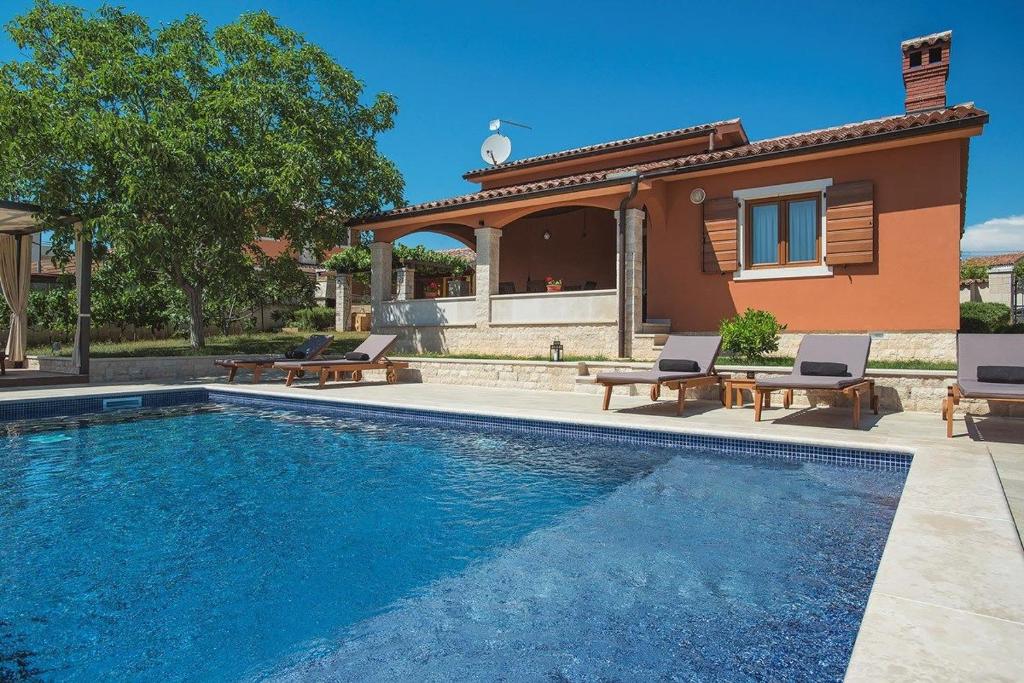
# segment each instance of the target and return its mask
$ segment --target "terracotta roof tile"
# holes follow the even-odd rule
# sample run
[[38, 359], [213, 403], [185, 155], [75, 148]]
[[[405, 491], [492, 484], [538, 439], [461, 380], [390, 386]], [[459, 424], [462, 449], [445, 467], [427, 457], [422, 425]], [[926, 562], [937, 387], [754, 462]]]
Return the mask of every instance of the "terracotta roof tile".
[[474, 264], [477, 256], [475, 251], [468, 247], [460, 247], [456, 248], [444, 249], [440, 252], [462, 258]]
[[378, 215], [355, 220], [352, 224], [359, 225], [411, 215], [434, 212], [466, 205], [544, 193], [601, 182], [629, 182], [631, 175], [637, 173], [652, 173], [667, 174], [696, 167], [734, 162], [738, 163], [765, 155], [809, 150], [819, 146], [866, 142], [877, 136], [886, 136], [919, 130], [923, 132], [936, 126], [973, 121], [982, 124], [988, 121], [988, 113], [969, 103], [937, 110], [899, 115], [817, 130], [771, 138], [729, 148], [644, 163], [577, 174], [494, 188], [448, 198], [401, 207]]
[[963, 260], [965, 265], [978, 265], [988, 267], [1008, 266], [1013, 265], [1024, 258], [1024, 252], [1013, 252], [1008, 253], [993, 255], [973, 257]]
[[716, 127], [726, 124], [739, 123], [740, 119], [736, 118], [728, 120], [648, 134], [555, 152], [516, 160], [488, 167], [476, 169], [466, 172], [463, 177], [467, 179], [484, 176], [494, 172], [572, 157], [581, 156], [604, 151], [637, 146], [642, 146], [675, 138], [685, 138], [696, 134], [711, 133]]

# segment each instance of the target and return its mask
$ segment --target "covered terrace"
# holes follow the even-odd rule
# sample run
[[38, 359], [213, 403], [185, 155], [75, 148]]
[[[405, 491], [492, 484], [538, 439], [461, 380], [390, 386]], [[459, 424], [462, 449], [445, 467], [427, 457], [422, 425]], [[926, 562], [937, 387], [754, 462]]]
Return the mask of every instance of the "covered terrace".
[[[543, 355], [555, 338], [563, 341], [572, 353], [624, 356], [619, 339], [640, 329], [643, 317], [643, 234], [647, 210], [622, 206], [629, 183], [602, 197], [573, 193], [543, 201], [520, 200], [504, 208], [471, 212], [443, 212], [372, 224], [371, 263], [371, 293], [374, 329], [397, 332], [407, 350], [440, 352], [459, 351], [495, 352], [496, 348], [513, 355]], [[403, 286], [414, 279], [408, 272], [392, 273], [389, 268], [394, 241], [419, 232], [440, 233], [454, 238], [477, 252], [473, 286], [469, 294], [422, 299], [416, 289]], [[638, 324], [619, 326], [625, 316]]]
[[[31, 284], [31, 260], [32, 236], [49, 228], [37, 219], [42, 210], [39, 206], [22, 202], [0, 201], [0, 288], [10, 312], [7, 343], [4, 352], [4, 367], [0, 379], [0, 388], [88, 382], [89, 372], [90, 314], [91, 240], [82, 238], [81, 232], [75, 246], [78, 316], [72, 362], [72, 372], [65, 374], [29, 369], [26, 355], [28, 335], [28, 301]], [[76, 217], [69, 216], [61, 220], [72, 225], [81, 225]]]

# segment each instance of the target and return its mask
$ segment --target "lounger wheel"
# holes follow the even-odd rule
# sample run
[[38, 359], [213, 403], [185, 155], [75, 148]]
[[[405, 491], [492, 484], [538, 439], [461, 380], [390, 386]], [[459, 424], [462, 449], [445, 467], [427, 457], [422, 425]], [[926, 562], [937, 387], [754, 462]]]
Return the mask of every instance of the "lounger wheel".
[[659, 400], [660, 396], [660, 385], [656, 384], [651, 387], [650, 391], [650, 395], [651, 401], [655, 401]]
[[388, 384], [393, 384], [397, 383], [398, 377], [398, 371], [394, 368], [388, 368], [386, 372], [386, 380]]
[[363, 381], [362, 380], [362, 371], [360, 370], [356, 370], [352, 372], [352, 381], [357, 382]]

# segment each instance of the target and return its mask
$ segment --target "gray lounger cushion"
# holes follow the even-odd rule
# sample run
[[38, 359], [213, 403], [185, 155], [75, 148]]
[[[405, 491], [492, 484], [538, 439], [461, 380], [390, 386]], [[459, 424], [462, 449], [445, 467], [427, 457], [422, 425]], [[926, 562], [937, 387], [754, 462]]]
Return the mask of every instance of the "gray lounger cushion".
[[[794, 365], [795, 371], [788, 375], [758, 379], [757, 386], [773, 388], [818, 389], [841, 389], [863, 381], [870, 347], [871, 339], [869, 335], [825, 335], [807, 334], [802, 340]], [[849, 377], [833, 377], [801, 374], [799, 370], [803, 362], [825, 362], [846, 364]]]
[[301, 360], [314, 358], [322, 352], [333, 340], [333, 336], [323, 335], [313, 335], [301, 344], [284, 355], [287, 359]]
[[[670, 335], [652, 370], [615, 373], [599, 373], [595, 381], [600, 384], [656, 384], [664, 382], [689, 379], [705, 376], [712, 371], [721, 345], [721, 337], [717, 335], [698, 336], [682, 335]], [[695, 361], [698, 365], [699, 372], [669, 372], [657, 370], [661, 361], [667, 359], [683, 359]]]
[[282, 356], [261, 356], [256, 357], [233, 359], [218, 359], [214, 361], [215, 365], [226, 367], [230, 367], [251, 364], [263, 364], [270, 365], [282, 360]]
[[655, 370], [642, 371], [615, 373], [602, 373], [597, 376], [597, 383], [614, 384], [655, 384], [673, 381], [682, 380], [705, 376], [705, 373], [691, 373], [663, 372]]
[[832, 377], [824, 376], [807, 376], [795, 374], [782, 376], [762, 378], [757, 379], [757, 386], [768, 387], [804, 389], [840, 389], [861, 382], [863, 378]]
[[319, 356], [333, 341], [333, 336], [327, 335], [312, 335], [301, 344], [282, 356], [256, 356], [247, 358], [229, 359], [218, 359], [214, 361], [215, 365], [223, 367], [237, 367], [255, 364], [264, 365], [272, 365], [290, 358], [302, 359]]
[[999, 383], [981, 382], [977, 379], [978, 366], [984, 365], [1024, 366], [1024, 340], [1020, 334], [960, 334], [957, 339], [958, 381], [963, 394], [968, 397], [1017, 398], [1024, 398], [1024, 385]]
[[1018, 384], [996, 383], [981, 382], [976, 380], [960, 380], [958, 383], [964, 396], [970, 398], [1020, 398], [1024, 399], [1024, 385]]
[[359, 365], [378, 362], [387, 352], [397, 339], [397, 335], [371, 335], [365, 340], [353, 352], [364, 353], [369, 357], [369, 361], [359, 361], [339, 359], [335, 360], [289, 361], [276, 363], [276, 367], [284, 369], [302, 369], [308, 367], [332, 367], [348, 365]]

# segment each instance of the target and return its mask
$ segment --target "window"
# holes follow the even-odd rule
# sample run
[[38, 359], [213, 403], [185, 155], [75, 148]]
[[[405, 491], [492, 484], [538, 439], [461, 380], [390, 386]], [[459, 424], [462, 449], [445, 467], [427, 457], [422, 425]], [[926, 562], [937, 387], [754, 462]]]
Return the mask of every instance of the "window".
[[922, 64], [922, 52], [916, 51], [909, 54], [909, 65], [911, 68], [920, 67]]
[[761, 268], [800, 264], [817, 264], [820, 259], [820, 193], [747, 202], [746, 229], [745, 241], [746, 247], [745, 263], [751, 268]]
[[942, 56], [942, 48], [931, 48], [929, 51], [929, 64], [941, 62]]

